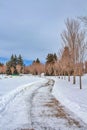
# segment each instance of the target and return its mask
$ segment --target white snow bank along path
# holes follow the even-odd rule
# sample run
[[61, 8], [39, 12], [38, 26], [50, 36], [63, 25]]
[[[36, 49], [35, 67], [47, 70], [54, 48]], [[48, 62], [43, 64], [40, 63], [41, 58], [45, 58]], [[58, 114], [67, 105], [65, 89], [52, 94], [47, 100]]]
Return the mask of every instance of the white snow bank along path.
[[[14, 89], [6, 94], [7, 95], [3, 95], [0, 99], [0, 112], [2, 112], [4, 110], [11, 100], [13, 100], [18, 94], [27, 89], [27, 88], [32, 86], [36, 84], [37, 83], [39, 83], [47, 80], [42, 78], [36, 77], [31, 76], [29, 80], [28, 79], [28, 83], [30, 79], [31, 82], [30, 83], [20, 86], [15, 89]], [[16, 84], [14, 85], [17, 85], [17, 81]], [[25, 80], [25, 77], [24, 78]]]
[[87, 123], [87, 86], [86, 88], [87, 84], [87, 80], [84, 79], [87, 79], [87, 75], [86, 78], [84, 75], [83, 80], [83, 88], [81, 91], [79, 88], [79, 84], [74, 85], [70, 82], [66, 81], [68, 80], [57, 79], [59, 78], [54, 78], [55, 82], [55, 84], [53, 90], [53, 94], [56, 98], [57, 99], [64, 105], [77, 115], [79, 117], [86, 123]]
[[31, 106], [31, 101], [32, 93], [39, 87], [43, 84], [44, 84], [48, 81], [45, 79], [39, 78], [39, 80], [38, 80], [27, 85], [26, 85], [19, 87], [15, 90], [14, 90], [7, 95], [7, 98], [5, 95], [4, 99], [5, 99], [5, 102], [3, 102], [4, 100], [3, 101], [2, 99], [2, 103], [5, 105], [1, 107], [4, 108], [0, 114], [0, 130], [15, 130], [13, 129], [17, 130], [15, 129], [19, 128], [17, 129], [21, 128], [19, 129], [24, 128], [24, 129], [27, 128], [25, 129], [31, 128], [31, 112], [30, 114]]
[[34, 81], [40, 80], [39, 79], [39, 77], [30, 75], [16, 76], [10, 76], [2, 75], [4, 76], [0, 75], [1, 79], [0, 80], [0, 96], [2, 96], [6, 94], [14, 89], [15, 89], [20, 86], [23, 85], [30, 83]]

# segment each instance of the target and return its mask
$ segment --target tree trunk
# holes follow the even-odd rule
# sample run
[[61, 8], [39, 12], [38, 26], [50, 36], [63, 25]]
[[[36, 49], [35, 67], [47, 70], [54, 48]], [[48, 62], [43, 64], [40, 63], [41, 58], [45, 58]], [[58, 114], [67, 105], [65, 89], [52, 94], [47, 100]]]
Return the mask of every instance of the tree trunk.
[[64, 73], [64, 81], [66, 79], [65, 72]]
[[82, 79], [80, 74], [79, 78], [80, 82], [80, 89], [82, 89]]
[[76, 76], [74, 74], [73, 79], [73, 84], [76, 84]]
[[63, 70], [61, 74], [61, 79], [63, 79]]
[[70, 83], [70, 74], [68, 72], [68, 80]]
[[60, 78], [60, 73], [58, 73], [58, 78]]

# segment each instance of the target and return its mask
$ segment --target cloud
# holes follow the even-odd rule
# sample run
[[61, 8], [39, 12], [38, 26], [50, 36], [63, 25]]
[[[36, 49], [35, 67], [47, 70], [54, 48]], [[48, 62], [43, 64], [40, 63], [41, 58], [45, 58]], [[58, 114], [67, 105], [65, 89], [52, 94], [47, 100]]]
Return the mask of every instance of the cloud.
[[[29, 59], [34, 59], [38, 57], [43, 60], [45, 60], [47, 54], [53, 52], [51, 53], [57, 52], [61, 45], [61, 39], [60, 34], [64, 28], [64, 21], [67, 17], [71, 17], [84, 14], [84, 12], [86, 9], [86, 4], [87, 2], [84, 0], [80, 3], [79, 4], [74, 0], [68, 1], [70, 0], [61, 0], [61, 2], [60, 2], [57, 0], [36, 0], [14, 0], [16, 1], [8, 0], [1, 0], [0, 3], [0, 56], [10, 57], [11, 54], [22, 54], [23, 57]], [[81, 6], [82, 8], [84, 10], [81, 10]]]

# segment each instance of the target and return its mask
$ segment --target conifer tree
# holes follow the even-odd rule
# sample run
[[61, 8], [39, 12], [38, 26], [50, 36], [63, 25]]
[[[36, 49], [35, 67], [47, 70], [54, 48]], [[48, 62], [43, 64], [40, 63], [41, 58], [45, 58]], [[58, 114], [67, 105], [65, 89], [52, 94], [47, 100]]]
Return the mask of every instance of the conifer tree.
[[7, 63], [6, 65], [7, 67], [6, 73], [9, 74], [18, 74], [17, 65], [20, 65], [21, 69], [20, 69], [22, 73], [23, 64], [23, 60], [20, 54], [18, 58], [17, 56], [12, 54], [11, 58], [10, 59]]
[[46, 63], [49, 64], [54, 64], [55, 62], [56, 60], [57, 62], [57, 57], [56, 53], [52, 54], [51, 53], [47, 55], [46, 59]]
[[40, 63], [40, 61], [38, 57], [35, 62], [38, 63]]
[[23, 60], [21, 55], [20, 54], [17, 60], [17, 64], [23, 66]]

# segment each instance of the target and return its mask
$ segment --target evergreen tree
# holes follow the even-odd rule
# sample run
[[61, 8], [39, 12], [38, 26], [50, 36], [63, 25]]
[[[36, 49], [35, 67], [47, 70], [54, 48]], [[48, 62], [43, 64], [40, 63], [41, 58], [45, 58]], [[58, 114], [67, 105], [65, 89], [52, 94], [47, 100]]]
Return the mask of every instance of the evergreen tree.
[[20, 54], [17, 60], [17, 64], [23, 66], [23, 60], [21, 55]]
[[21, 66], [20, 67], [20, 72], [18, 73], [22, 73], [22, 70], [24, 65], [23, 60], [21, 55], [19, 55], [19, 57], [17, 59], [17, 65]]
[[[10, 59], [7, 63], [6, 65], [7, 67], [6, 73], [8, 74], [18, 74], [17, 70], [16, 66], [17, 68], [17, 65], [20, 65], [21, 67], [21, 71], [22, 73], [23, 64], [23, 60], [20, 54], [18, 58], [17, 57], [17, 56], [12, 54], [11, 58]], [[13, 70], [13, 73], [12, 72], [11, 70]]]
[[0, 63], [1, 68], [4, 64], [2, 63]]
[[32, 64], [35, 64], [36, 62], [37, 61], [33, 60]]
[[35, 62], [38, 63], [40, 63], [40, 61], [38, 57]]
[[53, 54], [54, 60], [55, 61], [57, 61], [57, 57], [56, 53]]
[[6, 63], [7, 68], [6, 73], [6, 74], [10, 75], [11, 73], [11, 65], [10, 61]]
[[40, 64], [40, 61], [38, 57], [36, 60], [34, 60], [32, 64]]
[[14, 57], [13, 53], [10, 59], [10, 60], [11, 67], [14, 67], [14, 69], [17, 64], [17, 56], [15, 55]]
[[14, 68], [17, 64], [17, 56], [15, 54], [14, 59]]
[[47, 55], [46, 60], [46, 64], [54, 64], [55, 62], [56, 60], [57, 62], [57, 57], [56, 53], [52, 54], [51, 53]]

